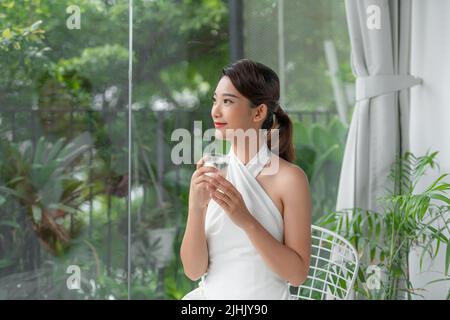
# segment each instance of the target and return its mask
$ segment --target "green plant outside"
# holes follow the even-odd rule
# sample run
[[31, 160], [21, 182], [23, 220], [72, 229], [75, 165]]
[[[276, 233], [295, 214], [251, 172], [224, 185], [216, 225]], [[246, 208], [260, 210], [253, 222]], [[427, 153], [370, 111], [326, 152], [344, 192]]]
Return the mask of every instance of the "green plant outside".
[[[118, 1], [112, 6], [100, 1], [78, 0], [85, 21], [99, 21], [94, 24], [82, 24], [83, 32], [67, 32], [55, 18], [64, 12], [70, 1], [26, 0], [28, 9], [20, 8], [20, 1], [6, 0], [1, 3], [0, 24], [0, 65], [3, 74], [0, 78], [0, 105], [5, 106], [31, 106], [37, 94], [39, 122], [46, 123], [54, 107], [75, 108], [91, 111], [86, 113], [63, 114], [49, 127], [44, 127], [42, 134], [48, 146], [56, 144], [63, 137], [70, 141], [69, 130], [75, 136], [89, 130], [95, 152], [91, 166], [85, 153], [76, 163], [78, 172], [68, 169], [61, 173], [60, 180], [65, 180], [60, 203], [79, 194], [76, 208], [73, 238], [67, 247], [54, 243], [58, 255], [42, 252], [43, 264], [54, 266], [50, 274], [59, 274], [62, 278], [54, 281], [64, 281], [66, 265], [74, 263], [79, 264], [86, 276], [82, 292], [71, 292], [69, 297], [99, 299], [126, 299], [128, 295], [124, 274], [126, 267], [127, 216], [125, 198], [114, 188], [126, 174], [127, 149], [125, 140], [126, 118], [123, 112], [110, 119], [90, 110], [94, 95], [103, 94], [113, 86], [117, 87], [116, 95], [103, 108], [118, 108], [126, 104], [127, 71], [127, 1]], [[210, 93], [222, 67], [228, 63], [227, 12], [225, 1], [205, 0], [193, 10], [191, 0], [179, 1], [135, 1], [135, 19], [136, 30], [154, 30], [155, 38], [141, 37], [135, 38], [133, 60], [135, 67], [133, 95], [136, 107], [147, 108], [150, 100], [157, 97], [170, 102], [177, 108], [185, 107], [173, 97], [187, 88], [197, 99], [196, 108], [192, 109], [193, 118], [210, 124]], [[150, 112], [145, 116], [134, 117], [133, 135], [142, 139], [134, 141], [133, 169], [130, 178], [134, 189], [143, 188], [143, 196], [135, 198], [132, 204], [132, 229], [137, 231], [133, 238], [149, 227], [176, 226], [178, 231], [174, 245], [174, 257], [165, 270], [162, 291], [158, 271], [150, 267], [144, 272], [136, 267], [132, 274], [131, 297], [154, 298], [162, 293], [163, 297], [178, 299], [195, 285], [184, 275], [178, 255], [187, 212], [188, 190], [192, 167], [181, 169], [181, 184], [176, 183], [175, 170], [165, 173], [162, 186], [169, 198], [163, 204], [154, 189], [157, 179], [153, 142], [157, 115]], [[314, 189], [321, 196], [314, 199], [315, 218], [333, 208], [340, 162], [339, 154], [343, 146], [341, 129], [338, 123], [328, 126], [314, 125], [306, 122], [294, 124], [298, 133], [295, 139], [298, 164], [306, 171]], [[0, 229], [15, 236], [8, 241], [0, 242], [8, 256], [0, 256], [0, 272], [8, 274], [34, 262], [24, 262], [23, 257], [30, 253], [26, 243], [36, 235], [21, 228], [19, 209], [11, 216], [3, 214], [12, 206], [30, 208], [30, 203], [21, 203], [9, 193], [0, 193]], [[41, 183], [53, 167], [50, 161], [39, 167], [21, 156], [16, 159], [0, 159], [0, 166], [9, 170], [18, 166], [34, 168], [29, 176]], [[30, 125], [25, 115], [16, 114], [16, 141], [30, 140]], [[0, 178], [8, 180], [12, 189], [20, 187], [22, 174], [18, 168], [13, 174], [0, 174]], [[36, 220], [42, 217], [44, 205], [31, 205], [30, 218]], [[55, 289], [49, 279], [49, 291], [56, 297], [68, 297], [65, 288]], [[1, 130], [10, 131], [13, 125], [7, 117], [2, 117]], [[164, 119], [167, 129], [175, 126], [174, 117]], [[308, 105], [315, 105], [313, 90], [309, 88]], [[85, 203], [93, 200], [92, 212], [82, 204], [81, 197]], [[92, 185], [86, 180], [90, 169], [92, 176]], [[166, 129], [163, 137], [170, 137], [170, 130]], [[321, 141], [320, 134], [327, 136], [327, 141]], [[91, 235], [87, 229], [92, 218]], [[170, 144], [165, 142], [166, 150], [170, 150]], [[157, 214], [165, 216], [163, 223]], [[34, 290], [25, 297], [33, 297]], [[15, 154], [20, 154], [17, 144]], [[62, 226], [69, 226], [66, 220]], [[90, 281], [94, 281], [94, 290]]]

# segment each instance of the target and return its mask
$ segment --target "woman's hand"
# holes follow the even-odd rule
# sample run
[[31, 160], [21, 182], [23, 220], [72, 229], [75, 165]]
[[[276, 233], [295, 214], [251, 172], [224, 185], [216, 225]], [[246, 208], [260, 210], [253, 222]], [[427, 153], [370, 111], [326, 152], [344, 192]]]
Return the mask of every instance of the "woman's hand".
[[[208, 187], [210, 194], [211, 198], [219, 204], [224, 210], [236, 225], [243, 228], [250, 222], [254, 220], [253, 216], [251, 214], [247, 208], [243, 198], [241, 194], [234, 186], [234, 185], [227, 180], [221, 174], [216, 173], [211, 177], [209, 177], [210, 184], [213, 185]], [[217, 190], [220, 189], [221, 191]]]
[[204, 166], [204, 157], [197, 162], [197, 168], [192, 175], [191, 179], [189, 195], [189, 207], [197, 209], [205, 209], [207, 206], [211, 198], [207, 188], [209, 184], [209, 177], [204, 173], [213, 173], [219, 171], [214, 167]]

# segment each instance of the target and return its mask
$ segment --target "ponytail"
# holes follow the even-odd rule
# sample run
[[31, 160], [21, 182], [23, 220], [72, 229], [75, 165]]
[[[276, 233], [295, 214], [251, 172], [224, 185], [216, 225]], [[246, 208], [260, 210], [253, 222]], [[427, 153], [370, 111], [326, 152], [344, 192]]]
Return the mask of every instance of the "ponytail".
[[[281, 107], [282, 106], [277, 105], [275, 109], [267, 118], [268, 122], [272, 124], [270, 129], [279, 129], [278, 149], [279, 157], [289, 162], [293, 162], [295, 159], [295, 155], [294, 148], [292, 140], [293, 130], [293, 126], [289, 116]], [[268, 133], [267, 142], [269, 149], [273, 148], [272, 147], [271, 138], [270, 130]], [[274, 124], [272, 119], [274, 116], [276, 120]]]

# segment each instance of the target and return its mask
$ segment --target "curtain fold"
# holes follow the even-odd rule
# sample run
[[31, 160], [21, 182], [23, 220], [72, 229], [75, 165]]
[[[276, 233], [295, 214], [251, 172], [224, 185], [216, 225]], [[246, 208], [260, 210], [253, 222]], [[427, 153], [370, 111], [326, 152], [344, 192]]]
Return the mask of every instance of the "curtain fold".
[[[409, 74], [411, 18], [411, 0], [346, 0], [346, 11], [351, 47], [351, 66], [357, 80], [357, 99], [349, 130], [341, 171], [336, 210], [356, 208], [379, 211], [382, 207], [377, 199], [385, 194], [386, 188], [392, 188], [388, 175], [394, 160], [409, 147], [408, 131], [409, 107], [408, 88], [420, 84], [420, 80]], [[379, 8], [379, 28], [369, 28], [368, 21], [378, 12], [367, 9]]]

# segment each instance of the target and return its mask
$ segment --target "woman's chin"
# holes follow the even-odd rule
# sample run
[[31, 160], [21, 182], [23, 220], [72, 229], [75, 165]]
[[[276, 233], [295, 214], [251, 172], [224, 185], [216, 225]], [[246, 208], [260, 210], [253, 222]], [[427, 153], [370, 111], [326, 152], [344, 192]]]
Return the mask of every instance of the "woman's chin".
[[224, 128], [216, 128], [215, 133], [215, 138], [221, 140], [227, 140], [231, 139], [227, 136], [226, 132], [226, 129]]

